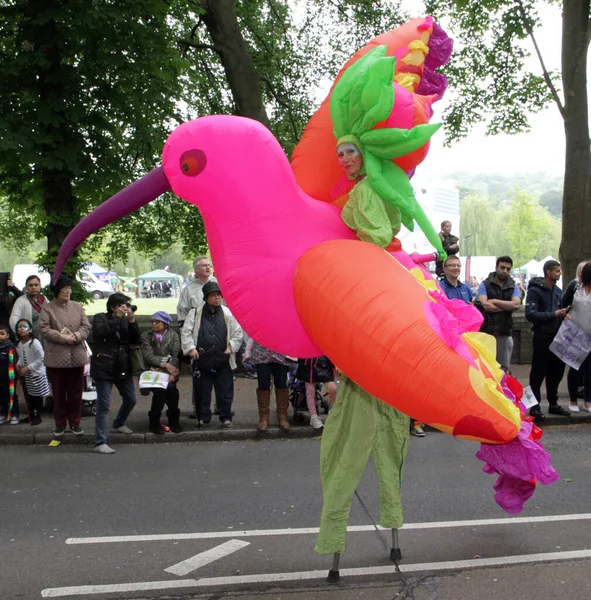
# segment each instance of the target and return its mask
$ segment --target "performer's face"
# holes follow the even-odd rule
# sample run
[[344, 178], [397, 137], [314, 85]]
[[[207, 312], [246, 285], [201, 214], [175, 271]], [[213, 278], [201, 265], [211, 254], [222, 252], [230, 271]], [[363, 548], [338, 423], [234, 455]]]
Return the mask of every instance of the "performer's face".
[[345, 143], [337, 146], [337, 157], [340, 165], [348, 176], [355, 176], [361, 169], [363, 165], [363, 158], [358, 148], [353, 144], [349, 143]]

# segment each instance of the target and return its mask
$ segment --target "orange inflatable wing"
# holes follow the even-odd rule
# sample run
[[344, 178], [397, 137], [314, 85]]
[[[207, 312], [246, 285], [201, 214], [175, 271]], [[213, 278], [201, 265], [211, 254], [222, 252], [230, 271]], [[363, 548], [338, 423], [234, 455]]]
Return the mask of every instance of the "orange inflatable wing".
[[439, 313], [435, 282], [424, 280], [418, 269], [415, 276], [387, 252], [377, 246], [357, 241], [339, 240], [322, 243], [310, 249], [298, 260], [294, 284], [296, 307], [306, 330], [314, 341], [338, 367], [368, 392], [412, 417], [460, 438], [496, 444], [508, 442], [516, 437], [520, 427], [520, 413], [517, 407], [505, 397], [500, 385], [501, 376], [492, 360], [486, 356], [484, 334], [458, 334], [455, 340], [449, 331], [454, 325], [445, 306]]

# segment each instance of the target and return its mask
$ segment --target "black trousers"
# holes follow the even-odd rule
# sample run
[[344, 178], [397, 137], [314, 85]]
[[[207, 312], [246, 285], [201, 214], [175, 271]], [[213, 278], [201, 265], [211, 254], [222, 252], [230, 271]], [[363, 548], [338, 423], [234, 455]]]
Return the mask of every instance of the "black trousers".
[[211, 406], [211, 400], [212, 390], [215, 389], [216, 405], [219, 412], [220, 421], [232, 420], [232, 407], [234, 391], [233, 372], [230, 368], [213, 371], [205, 370], [200, 369], [200, 376], [197, 380], [199, 405], [198, 414], [198, 418], [205, 423], [209, 423], [212, 417]]
[[41, 416], [43, 405], [43, 397], [35, 396], [31, 395], [28, 391], [24, 379], [22, 378], [21, 383], [23, 390], [29, 416], [29, 420], [36, 418]]
[[278, 363], [272, 362], [270, 363], [265, 363], [257, 364], [256, 367], [258, 383], [258, 388], [265, 391], [271, 389], [271, 378], [273, 378], [274, 385], [276, 389], [287, 389], [287, 377], [289, 368], [285, 365]]
[[151, 416], [160, 416], [165, 404], [172, 410], [177, 410], [179, 402], [179, 392], [175, 384], [169, 383], [167, 389], [154, 389], [153, 394], [150, 412]]
[[585, 404], [591, 404], [591, 354], [586, 357], [579, 370], [575, 370], [570, 366], [567, 378], [570, 402], [576, 404], [578, 400], [578, 388], [583, 384], [585, 393], [584, 400]]
[[540, 334], [534, 332], [533, 339], [533, 349], [532, 362], [529, 380], [530, 387], [541, 406], [541, 387], [545, 378], [547, 396], [550, 407], [556, 405], [558, 401], [558, 388], [564, 374], [565, 365], [549, 348], [555, 336]]

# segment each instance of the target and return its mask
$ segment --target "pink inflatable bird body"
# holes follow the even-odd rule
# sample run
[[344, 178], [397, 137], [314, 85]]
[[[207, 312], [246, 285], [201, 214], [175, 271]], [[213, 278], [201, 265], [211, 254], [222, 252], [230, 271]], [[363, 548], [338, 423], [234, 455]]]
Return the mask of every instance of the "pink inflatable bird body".
[[[355, 234], [341, 221], [339, 209], [311, 198], [300, 189], [283, 151], [271, 132], [259, 123], [245, 118], [211, 115], [182, 125], [170, 135], [163, 152], [164, 172], [175, 194], [198, 207], [203, 217], [210, 250], [216, 273], [227, 302], [240, 323], [247, 324], [247, 332], [262, 344], [284, 354], [302, 357], [311, 357], [324, 354], [306, 333], [296, 310], [293, 287], [297, 259], [308, 249], [324, 241], [342, 239], [356, 240]], [[186, 165], [193, 160], [200, 165], [188, 171]], [[290, 334], [283, 337], [277, 335], [278, 326]]]

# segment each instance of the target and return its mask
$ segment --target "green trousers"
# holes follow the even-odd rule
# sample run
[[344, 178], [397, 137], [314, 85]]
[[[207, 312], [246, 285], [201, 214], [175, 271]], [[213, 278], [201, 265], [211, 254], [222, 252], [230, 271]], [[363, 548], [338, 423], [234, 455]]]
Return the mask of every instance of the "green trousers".
[[409, 418], [388, 405], [369, 394], [347, 377], [341, 376], [336, 402], [327, 419], [322, 437], [320, 467], [323, 492], [323, 504], [320, 527], [315, 549], [320, 554], [343, 552], [345, 548], [345, 539], [352, 499], [371, 453], [373, 458], [379, 486], [380, 524], [387, 528], [400, 528], [403, 522], [401, 499], [401, 486], [403, 466], [409, 443]]

